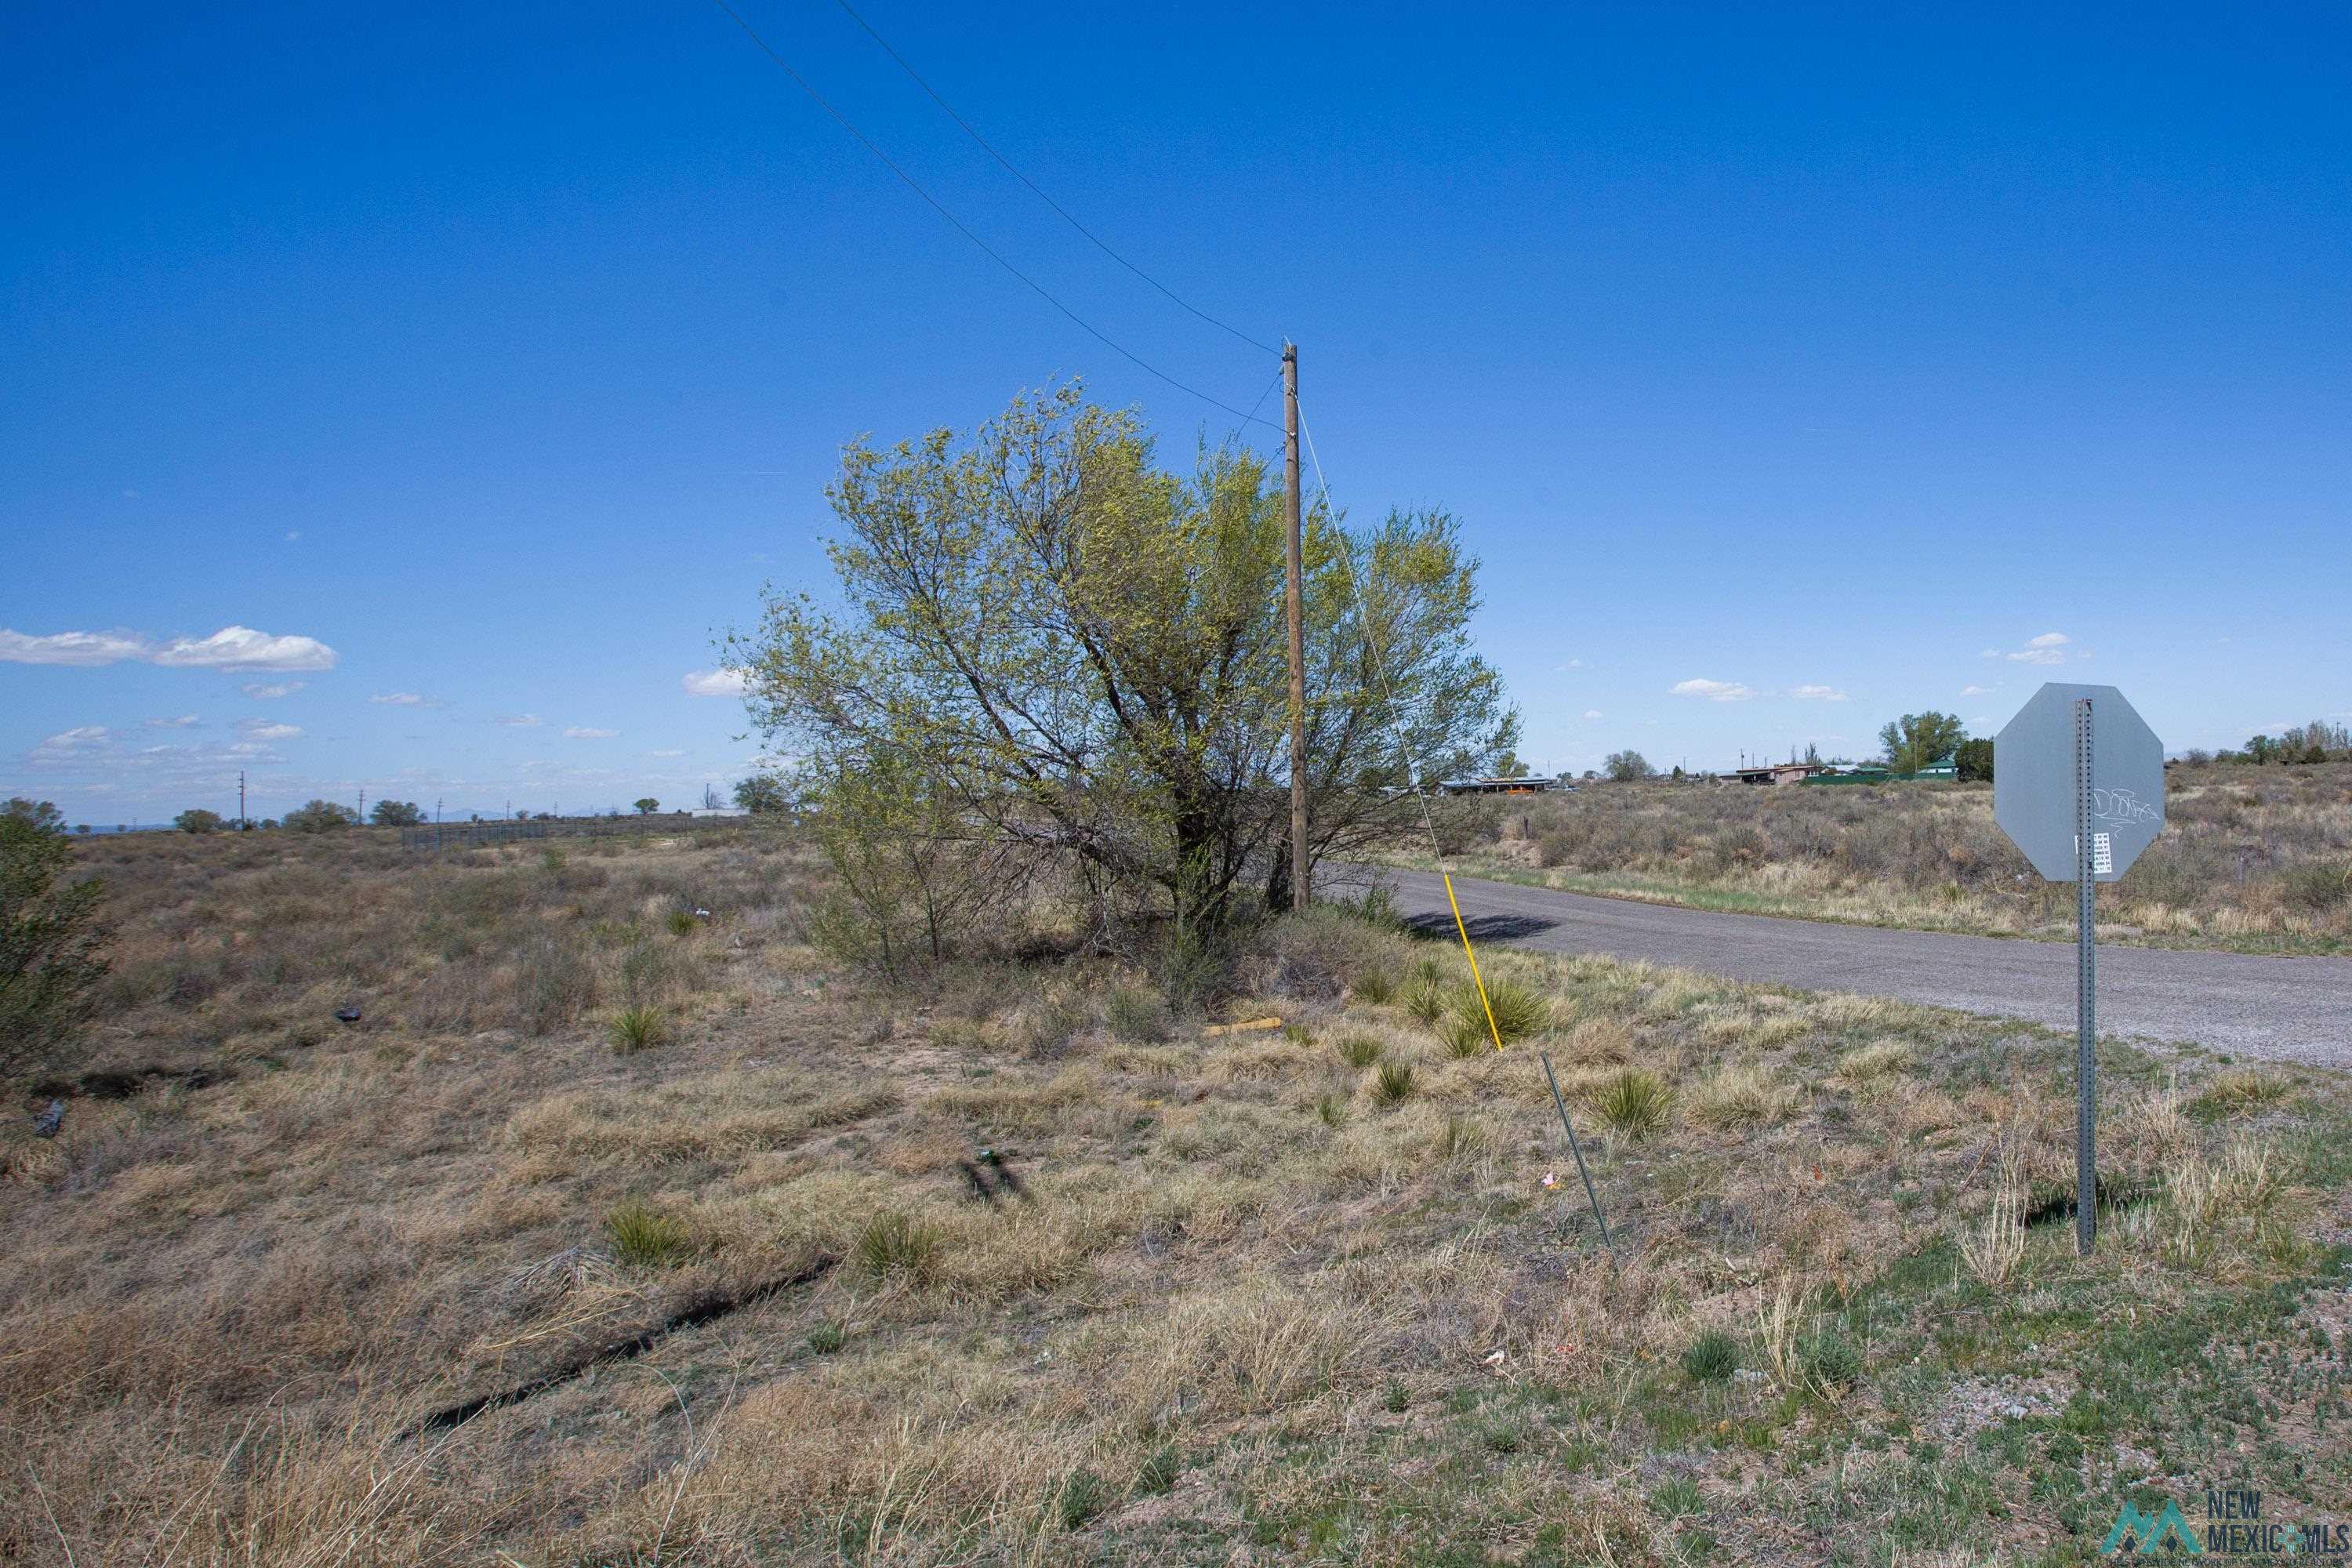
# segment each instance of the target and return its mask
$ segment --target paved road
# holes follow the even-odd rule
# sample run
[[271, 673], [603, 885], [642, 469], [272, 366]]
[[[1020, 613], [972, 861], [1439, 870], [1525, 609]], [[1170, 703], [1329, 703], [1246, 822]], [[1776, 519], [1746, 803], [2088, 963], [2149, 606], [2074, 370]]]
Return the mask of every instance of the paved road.
[[[2071, 943], [1996, 939], [1689, 910], [1457, 877], [1454, 885], [1474, 941], [1496, 941], [1549, 952], [1603, 954], [1685, 967], [1745, 981], [1872, 994], [2072, 1028], [2075, 1018], [2075, 947]], [[2199, 1044], [2218, 1051], [2333, 1067], [2352, 1067], [2352, 958], [2262, 956], [2104, 945], [2098, 956], [2098, 1019], [2103, 1034]], [[1405, 915], [1433, 917], [1451, 929], [1442, 881], [1433, 873], [1386, 871]]]

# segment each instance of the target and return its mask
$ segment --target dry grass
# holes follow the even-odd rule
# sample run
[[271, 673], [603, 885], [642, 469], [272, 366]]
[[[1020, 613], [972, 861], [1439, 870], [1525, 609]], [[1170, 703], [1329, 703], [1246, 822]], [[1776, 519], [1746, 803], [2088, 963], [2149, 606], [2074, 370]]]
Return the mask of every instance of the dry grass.
[[[2060, 1540], [2052, 1499], [2108, 1496], [2135, 1452], [2231, 1453], [2231, 1474], [2326, 1515], [2344, 1509], [2345, 1426], [2318, 1421], [2343, 1320], [2302, 1304], [2345, 1230], [2342, 1089], [2318, 1074], [2161, 1073], [2126, 1051], [2111, 1061], [2107, 1180], [2135, 1197], [2090, 1265], [2029, 1212], [2070, 1170], [2063, 1042], [1865, 998], [1787, 995], [1641, 965], [1496, 954], [1495, 981], [1550, 1050], [1623, 1256], [1603, 1257], [1530, 1044], [1450, 1056], [1433, 1036], [1466, 978], [1455, 955], [1324, 910], [1267, 930], [1241, 954], [1219, 1017], [1283, 1016], [1297, 1031], [1213, 1037], [1133, 967], [1101, 959], [971, 966], [893, 992], [833, 969], [796, 939], [815, 872], [792, 847], [747, 840], [420, 865], [373, 845], [223, 839], [105, 847], [124, 887], [126, 969], [91, 1068], [166, 1069], [125, 1100], [76, 1097], [56, 1142], [0, 1138], [0, 1210], [13, 1259], [0, 1284], [0, 1444], [23, 1479], [0, 1490], [0, 1562], [695, 1563], [1431, 1560], [1472, 1541], [1481, 1561], [1781, 1562], [1960, 1551], [1997, 1502], [2034, 1546]], [[2294, 1434], [2277, 1458], [2217, 1395], [2133, 1406], [2119, 1393], [2153, 1355], [2177, 1375], [2262, 1380], [2264, 1430]], [[610, 1026], [634, 1006], [667, 1021], [664, 1048], [614, 1055]], [[540, 1391], [443, 1430], [425, 1415], [552, 1376]], [[677, 939], [661, 923], [688, 899], [716, 916]], [[1428, 988], [1432, 1017], [1379, 1000]], [[1984, 1458], [2025, 1431], [2020, 1461]]]
[[[2061, 936], [2072, 930], [2072, 889], [2042, 882], [1993, 822], [1989, 784], [1771, 787], [1662, 784], [1587, 784], [1577, 795], [1545, 797], [1493, 816], [1467, 843], [1469, 866], [1487, 875], [1654, 901], [1989, 934]], [[2102, 938], [2127, 942], [2316, 953], [2352, 952], [2352, 762], [2305, 766], [2176, 765], [2168, 770], [2167, 828], [2122, 881], [2099, 890]], [[1423, 847], [1406, 844], [1400, 861], [1412, 864]]]

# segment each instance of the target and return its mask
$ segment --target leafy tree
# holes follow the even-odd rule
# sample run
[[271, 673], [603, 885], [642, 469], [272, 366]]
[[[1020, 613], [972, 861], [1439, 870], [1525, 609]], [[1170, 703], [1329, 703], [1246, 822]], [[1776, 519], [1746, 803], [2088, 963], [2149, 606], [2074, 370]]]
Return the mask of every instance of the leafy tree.
[[96, 879], [56, 886], [74, 852], [63, 832], [61, 816], [52, 805], [17, 798], [0, 809], [0, 1078], [54, 1058], [73, 1044], [92, 1009], [92, 990], [107, 970], [102, 952], [111, 933], [95, 916], [101, 889]]
[[789, 795], [784, 781], [776, 775], [762, 773], [740, 781], [733, 787], [732, 795], [736, 805], [753, 814], [780, 813], [788, 809]]
[[0, 820], [23, 824], [39, 832], [57, 834], [63, 829], [63, 814], [50, 802], [37, 803], [23, 797], [11, 797], [0, 810]]
[[194, 835], [211, 834], [219, 830], [224, 826], [226, 819], [216, 813], [205, 808], [190, 808], [180, 813], [174, 819], [174, 826], [184, 832]]
[[1958, 778], [1964, 781], [1990, 782], [1994, 775], [1994, 751], [1992, 739], [1980, 737], [1965, 741], [1955, 750], [1954, 758]]
[[658, 808], [659, 803], [656, 798], [648, 796], [637, 798], [633, 804], [635, 810], [641, 816], [649, 815]]
[[[1263, 458], [1230, 444], [1201, 449], [1191, 473], [1162, 470], [1135, 414], [1093, 406], [1070, 389], [1021, 399], [967, 443], [944, 429], [887, 450], [853, 443], [828, 496], [845, 532], [828, 546], [846, 611], [836, 617], [805, 597], [771, 597], [757, 633], [730, 637], [724, 661], [750, 676], [749, 709], [762, 733], [800, 755], [816, 789], [883, 767], [920, 769], [924, 807], [950, 805], [996, 842], [1075, 857], [1102, 886], [1153, 896], [1182, 922], [1236, 913], [1236, 888], [1254, 867], [1266, 872], [1268, 903], [1286, 899], [1288, 801], [1281, 493]], [[1375, 529], [1352, 533], [1318, 505], [1304, 525], [1309, 864], [1381, 843], [1420, 814], [1393, 784], [1463, 775], [1490, 764], [1517, 739], [1517, 718], [1469, 638], [1476, 569], [1446, 514], [1393, 512]]]
[[819, 945], [894, 973], [919, 951], [937, 962], [1003, 903], [1020, 880], [1029, 860], [1018, 847], [958, 810], [954, 799], [914, 760], [893, 754], [817, 783], [826, 808], [814, 818], [816, 837], [837, 875], [838, 890], [818, 911], [812, 932]]
[[706, 784], [701, 799], [702, 809], [712, 810], [723, 808], [725, 803], [714, 785]]
[[2279, 751], [2279, 742], [2266, 734], [2258, 734], [2248, 741], [2242, 752], [2245, 761], [2254, 764], [2263, 764], [2274, 760]]
[[1915, 773], [1952, 755], [1967, 735], [1962, 721], [1949, 714], [1931, 710], [1917, 714], [1906, 714], [1883, 727], [1880, 738], [1889, 767], [1897, 773]]
[[422, 825], [425, 820], [425, 814], [417, 804], [385, 799], [379, 800], [370, 813], [370, 820], [378, 826], [414, 826]]
[[1637, 751], [1627, 750], [1612, 753], [1604, 761], [1603, 768], [1608, 778], [1615, 782], [1636, 782], [1657, 777], [1656, 769]]
[[1822, 765], [1822, 761], [1816, 744], [1810, 742], [1807, 745], [1803, 761], [1807, 765]]
[[1530, 772], [1529, 766], [1518, 759], [1515, 753], [1507, 751], [1496, 763], [1492, 777], [1503, 779], [1518, 779], [1528, 777]]
[[313, 799], [302, 806], [288, 813], [282, 822], [287, 828], [306, 833], [324, 833], [357, 825], [359, 817], [353, 809], [340, 803], [322, 799]]

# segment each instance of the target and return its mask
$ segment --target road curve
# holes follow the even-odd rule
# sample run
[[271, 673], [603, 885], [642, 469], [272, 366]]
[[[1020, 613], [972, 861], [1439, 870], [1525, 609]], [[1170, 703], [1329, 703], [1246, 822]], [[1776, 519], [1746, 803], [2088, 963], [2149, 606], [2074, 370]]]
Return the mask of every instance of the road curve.
[[[1558, 952], [1592, 953], [1690, 968], [1738, 980], [1874, 995], [2072, 1028], [2075, 1018], [2075, 948], [2072, 943], [2000, 939], [1693, 910], [1456, 877], [1454, 886], [1473, 939]], [[2103, 1035], [2197, 1044], [2217, 1051], [2334, 1068], [2352, 1067], [2352, 959], [2247, 955], [2215, 952], [2102, 946], [2098, 954], [2097, 1019]], [[1395, 892], [1402, 913], [1451, 924], [1443, 883], [1435, 874], [1388, 869], [1377, 873]]]

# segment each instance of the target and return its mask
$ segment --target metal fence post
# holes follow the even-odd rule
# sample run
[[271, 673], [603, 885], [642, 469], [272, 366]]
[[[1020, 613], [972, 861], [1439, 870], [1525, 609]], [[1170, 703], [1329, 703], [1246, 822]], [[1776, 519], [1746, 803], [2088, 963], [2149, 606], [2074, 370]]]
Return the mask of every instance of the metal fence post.
[[2078, 1060], [2077, 1255], [2089, 1257], [2095, 1242], [2095, 867], [2093, 827], [2093, 703], [2088, 698], [2075, 702], [2076, 863], [2078, 931]]

